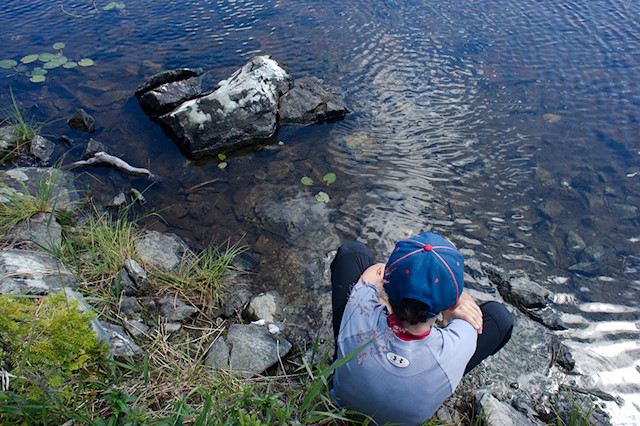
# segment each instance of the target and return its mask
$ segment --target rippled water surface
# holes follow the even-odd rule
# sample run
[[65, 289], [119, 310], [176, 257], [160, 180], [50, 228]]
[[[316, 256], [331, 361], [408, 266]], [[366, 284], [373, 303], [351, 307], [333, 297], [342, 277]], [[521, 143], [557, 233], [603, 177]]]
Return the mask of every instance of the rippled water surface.
[[[50, 69], [44, 83], [31, 83], [26, 73], [43, 64], [37, 62], [0, 70], [0, 102], [10, 105], [9, 86], [20, 103], [42, 122], [66, 117], [81, 106], [98, 120], [95, 137], [132, 164], [149, 168], [164, 178], [146, 191], [148, 212], [161, 210], [162, 220], [155, 216], [147, 220], [148, 227], [177, 233], [196, 246], [229, 239], [249, 246], [263, 288], [277, 288], [293, 300], [309, 291], [328, 291], [328, 283], [322, 273], [329, 252], [348, 239], [367, 242], [381, 262], [396, 240], [430, 228], [451, 237], [470, 256], [528, 275], [568, 300], [559, 308], [574, 332], [566, 335], [585, 373], [628, 402], [626, 407], [640, 412], [640, 324], [638, 320], [640, 280], [640, 160], [640, 38], [640, 3], [617, 1], [468, 1], [430, 2], [408, 1], [126, 1], [121, 9], [104, 10], [107, 0], [10, 1], [0, 5], [0, 61], [53, 51], [52, 44], [63, 41], [68, 59], [93, 58], [95, 66]], [[318, 76], [342, 90], [352, 114], [340, 122], [307, 128], [281, 128], [274, 144], [261, 151], [229, 158], [227, 167], [189, 162], [176, 147], [141, 111], [132, 93], [139, 84], [158, 71], [184, 66], [204, 68], [210, 85], [226, 77], [256, 54], [268, 54], [286, 66], [293, 77]], [[105, 200], [133, 186], [143, 191], [149, 183], [110, 171], [95, 170], [97, 197]], [[71, 148], [59, 145], [56, 155], [78, 159], [88, 138], [57, 120], [44, 127], [45, 133], [66, 134], [76, 140]], [[322, 175], [334, 171], [338, 180], [328, 187], [320, 183]], [[326, 206], [315, 201], [314, 194], [322, 190], [332, 198]], [[299, 182], [304, 175], [314, 179], [315, 185], [307, 188]]]

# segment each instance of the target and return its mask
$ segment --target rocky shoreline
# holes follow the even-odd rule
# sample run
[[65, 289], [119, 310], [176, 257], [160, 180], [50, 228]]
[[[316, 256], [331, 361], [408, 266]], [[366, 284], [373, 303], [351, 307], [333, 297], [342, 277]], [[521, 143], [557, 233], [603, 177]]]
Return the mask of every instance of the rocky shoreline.
[[[135, 255], [122, 263], [118, 276], [110, 283], [112, 293], [117, 295], [117, 321], [100, 317], [91, 322], [97, 337], [108, 344], [113, 359], [144, 356], [144, 345], [155, 328], [175, 337], [190, 335], [198, 318], [205, 310], [212, 323], [224, 324], [210, 341], [204, 363], [211, 368], [232, 372], [243, 378], [268, 375], [279, 369], [286, 373], [284, 362], [310, 359], [314, 353], [326, 353], [331, 360], [332, 337], [330, 294], [314, 292], [302, 308], [293, 301], [286, 301], [275, 291], [259, 292], [259, 277], [251, 275], [251, 261], [242, 263], [242, 255], [235, 259], [238, 271], [227, 274], [222, 300], [213, 307], [184, 297], [180, 292], [158, 292], [153, 272], [175, 273], [198, 253], [176, 234], [145, 231], [135, 241]], [[562, 342], [562, 334], [567, 328], [553, 306], [562, 299], [522, 273], [514, 274], [475, 258], [472, 252], [461, 251], [465, 257], [465, 286], [477, 301], [497, 300], [507, 305], [515, 318], [514, 337], [504, 349], [465, 377], [458, 390], [437, 414], [444, 422], [459, 423], [459, 407], [473, 403], [491, 425], [512, 424], [543, 424], [572, 413], [575, 394], [589, 398], [584, 417], [594, 424], [610, 424], [601, 408], [592, 409], [592, 403], [616, 400], [602, 391], [588, 387], [574, 368], [573, 356]], [[136, 93], [143, 109], [190, 155], [199, 158], [267, 142], [281, 125], [310, 124], [342, 118], [348, 112], [334, 91], [315, 78], [294, 82], [285, 70], [267, 57], [257, 57], [209, 92], [202, 94], [200, 70], [181, 69], [158, 74], [139, 87]], [[36, 215], [18, 224], [1, 237], [4, 247], [0, 255], [0, 294], [22, 294], [42, 296], [63, 291], [86, 311], [94, 309], [82, 295], [76, 273], [54, 256], [73, 229], [57, 222], [53, 213]], [[0, 201], [8, 202], [8, 194], [38, 194], [43, 182], [51, 182], [55, 211], [70, 213], [80, 207], [80, 197], [73, 172], [53, 168], [27, 167], [0, 171], [0, 180], [4, 185]], [[125, 173], [149, 178], [156, 177], [151, 171], [134, 167], [108, 153], [106, 147], [91, 138], [82, 160], [68, 169], [94, 165], [114, 167]], [[144, 196], [134, 187], [129, 192], [116, 195], [104, 208], [116, 211], [132, 202], [145, 203]], [[30, 144], [30, 153], [41, 163], [49, 162], [52, 151], [51, 142], [34, 137]], [[96, 121], [79, 109], [68, 121], [69, 125], [90, 133]], [[14, 151], [16, 135], [3, 127], [0, 148], [5, 153]], [[222, 130], [243, 129], [240, 133], [212, 136], [210, 127], [222, 120], [229, 120]], [[223, 99], [233, 99], [236, 108], [232, 109]], [[245, 114], [248, 108], [258, 115]], [[324, 277], [329, 274], [325, 264]]]

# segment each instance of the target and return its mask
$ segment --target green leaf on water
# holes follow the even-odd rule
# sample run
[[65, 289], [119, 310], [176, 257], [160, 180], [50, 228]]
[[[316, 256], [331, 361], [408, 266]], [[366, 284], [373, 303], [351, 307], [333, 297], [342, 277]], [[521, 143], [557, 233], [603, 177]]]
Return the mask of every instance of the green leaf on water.
[[52, 60], [54, 56], [52, 53], [42, 53], [44, 54], [40, 54], [38, 59], [43, 62], [48, 62]]
[[115, 9], [123, 9], [125, 8], [125, 4], [121, 2], [120, 3], [116, 3], [115, 7], [117, 8]]
[[315, 197], [318, 202], [327, 203], [331, 200], [330, 199], [329, 195], [322, 191], [319, 191], [315, 196]]
[[94, 65], [94, 61], [92, 59], [86, 58], [84, 58], [79, 61], [78, 60], [78, 65], [85, 67], [88, 67]]
[[11, 68], [17, 65], [17, 62], [14, 60], [10, 59], [0, 60], [0, 68], [7, 69]]
[[69, 69], [74, 68], [78, 66], [78, 63], [74, 61], [69, 61], [65, 63], [64, 62], [63, 67]]
[[33, 55], [28, 55], [22, 58], [20, 61], [21, 62], [25, 64], [31, 63], [37, 60], [38, 60], [39, 56], [38, 54], [31, 54]]
[[222, 162], [218, 164], [218, 167], [221, 169], [223, 169], [227, 167], [228, 163], [226, 162]]
[[227, 158], [225, 154], [221, 153], [218, 154], [218, 159], [222, 161], [225, 161]]
[[305, 176], [301, 179], [301, 183], [307, 186], [313, 185], [313, 180], [310, 178]]
[[37, 67], [31, 72], [32, 76], [40, 75], [43, 76], [49, 72], [45, 69], [38, 67]]
[[106, 11], [114, 9], [118, 9], [120, 10], [125, 8], [125, 4], [120, 2], [109, 2], [104, 8], [102, 9]]
[[60, 50], [65, 48], [65, 43], [58, 42], [58, 43], [53, 44], [53, 49], [56, 50]]
[[334, 173], [328, 173], [324, 175], [323, 180], [327, 185], [329, 185], [335, 182], [337, 178], [336, 174]]
[[44, 75], [35, 75], [30, 78], [30, 80], [31, 82], [38, 83], [44, 82], [46, 78], [45, 77]]
[[64, 62], [62, 62], [58, 60], [54, 61], [51, 61], [44, 64], [43, 67], [45, 69], [53, 69], [62, 66]]

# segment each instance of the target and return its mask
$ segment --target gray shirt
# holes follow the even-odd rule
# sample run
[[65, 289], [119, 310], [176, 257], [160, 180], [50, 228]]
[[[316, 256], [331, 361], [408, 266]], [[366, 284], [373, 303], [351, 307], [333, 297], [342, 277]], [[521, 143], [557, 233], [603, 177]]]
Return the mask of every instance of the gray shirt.
[[461, 379], [468, 361], [476, 350], [477, 332], [468, 322], [457, 318], [444, 328], [432, 327], [431, 332], [423, 339], [406, 341], [397, 337], [387, 324], [388, 310], [380, 303], [377, 287], [371, 283], [356, 283], [352, 290], [344, 312], [338, 339], [338, 354], [343, 357], [370, 341], [351, 361], [335, 371], [333, 394], [341, 405], [371, 416], [380, 424], [389, 423], [419, 424], [432, 416], [446, 398], [452, 394]]

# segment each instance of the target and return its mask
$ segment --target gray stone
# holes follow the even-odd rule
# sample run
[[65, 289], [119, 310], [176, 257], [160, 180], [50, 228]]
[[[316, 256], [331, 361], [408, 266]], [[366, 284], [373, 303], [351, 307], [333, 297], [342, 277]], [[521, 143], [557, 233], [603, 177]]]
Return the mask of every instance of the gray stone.
[[138, 204], [142, 205], [146, 204], [146, 200], [144, 196], [143, 196], [141, 192], [134, 188], [130, 188], [129, 195], [133, 201], [133, 202], [137, 202]]
[[93, 133], [95, 130], [95, 120], [92, 116], [82, 109], [78, 109], [67, 121], [67, 123], [71, 128], [85, 132]]
[[553, 308], [547, 306], [542, 308], [531, 308], [519, 307], [520, 310], [526, 314], [532, 319], [542, 324], [548, 328], [552, 330], [566, 330], [567, 328], [566, 324], [562, 320], [558, 314]]
[[179, 332], [182, 328], [182, 324], [178, 322], [168, 322], [163, 325], [163, 327], [164, 331], [170, 333], [175, 333]]
[[[64, 171], [54, 168], [26, 167], [22, 168], [20, 167], [4, 171], [0, 171], [0, 181], [4, 183], [8, 187], [0, 189], [0, 202], [8, 202], [6, 195], [9, 192], [21, 195], [30, 195], [37, 197], [43, 187], [50, 188], [48, 202], [59, 211], [69, 211], [74, 209], [80, 197], [74, 183], [75, 176], [70, 172]], [[27, 194], [24, 193], [26, 187]]]
[[130, 338], [124, 328], [101, 320], [100, 323], [109, 336], [110, 344], [110, 353], [113, 358], [128, 358], [137, 357], [143, 354], [145, 351]]
[[46, 138], [40, 135], [36, 135], [32, 138], [30, 146], [31, 150], [31, 154], [43, 163], [45, 163], [50, 160], [50, 159], [55, 147], [54, 143]]
[[564, 207], [558, 202], [553, 200], [549, 200], [542, 203], [537, 209], [540, 214], [545, 217], [549, 219], [554, 219], [560, 216], [564, 212]]
[[557, 336], [553, 335], [550, 342], [550, 348], [552, 355], [552, 361], [569, 372], [573, 370], [575, 366], [575, 361], [568, 347], [563, 344], [561, 340]]
[[15, 156], [17, 147], [18, 146], [19, 136], [16, 130], [11, 126], [0, 126], [0, 155], [5, 156]]
[[532, 308], [540, 308], [546, 306], [548, 297], [551, 295], [551, 292], [530, 279], [526, 275], [514, 278], [507, 278], [496, 272], [487, 270], [489, 278], [496, 284], [501, 295], [506, 301], [517, 307]]
[[221, 310], [221, 316], [228, 318], [232, 317], [237, 313], [242, 312], [250, 300], [251, 294], [248, 284], [242, 281], [237, 273], [232, 272], [231, 276], [226, 280], [225, 285], [228, 290], [222, 295]]
[[100, 152], [104, 152], [108, 153], [108, 150], [106, 146], [100, 142], [92, 138], [90, 138], [88, 143], [82, 156], [82, 160], [86, 160], [94, 157], [96, 153]]
[[234, 324], [230, 326], [227, 337], [227, 344], [231, 345], [230, 360], [230, 366], [231, 370], [246, 378], [259, 374], [276, 363], [290, 351], [292, 345], [287, 340], [276, 334], [270, 334], [266, 327], [262, 327], [250, 324]]
[[152, 89], [140, 95], [139, 101], [142, 108], [149, 116], [156, 116], [168, 113], [185, 101], [195, 98], [201, 94], [202, 90], [202, 77], [192, 77], [187, 79], [166, 83]]
[[134, 338], [139, 339], [145, 338], [148, 331], [151, 328], [145, 324], [141, 321], [133, 319], [127, 319], [124, 323], [125, 328]]
[[25, 250], [10, 249], [0, 253], [0, 294], [6, 294], [10, 293], [43, 295], [60, 291], [66, 287], [77, 287], [74, 274], [64, 265], [60, 263], [52, 256], [44, 252], [33, 252]]
[[316, 124], [325, 121], [331, 121], [344, 118], [348, 111], [344, 105], [341, 97], [337, 94], [335, 89], [328, 86], [321, 79], [314, 77], [306, 77], [295, 80], [292, 88], [280, 98], [279, 109], [280, 124]]
[[176, 271], [179, 267], [180, 263], [187, 257], [194, 256], [186, 243], [177, 235], [170, 233], [160, 233], [156, 231], [147, 231], [144, 236], [135, 240], [134, 243], [136, 251], [140, 259], [146, 267], [151, 267], [166, 272]]
[[229, 370], [229, 364], [230, 350], [228, 344], [221, 338], [217, 338], [211, 345], [207, 353], [205, 361], [205, 365], [212, 368], [224, 370]]
[[244, 314], [251, 320], [258, 320], [263, 319], [269, 323], [275, 323], [284, 319], [284, 301], [277, 291], [271, 291], [264, 293], [262, 293], [252, 298]]
[[148, 277], [143, 267], [137, 262], [133, 259], [129, 258], [124, 262], [123, 266], [129, 276], [135, 283], [138, 288], [142, 288], [146, 287], [150, 285]]
[[209, 94], [183, 103], [170, 113], [158, 117], [159, 122], [165, 130], [190, 156], [203, 157], [222, 150], [228, 150], [266, 139], [274, 135], [277, 125], [278, 101], [281, 95], [288, 91], [291, 83], [290, 75], [274, 61], [267, 56], [260, 56], [254, 58], [234, 73], [227, 79], [220, 82], [217, 89]]
[[117, 195], [111, 200], [105, 204], [105, 207], [111, 209], [118, 209], [126, 205], [127, 201], [125, 196], [122, 192]]
[[62, 230], [53, 213], [40, 213], [33, 216], [28, 220], [19, 223], [0, 238], [7, 241], [16, 242], [27, 243], [27, 248], [36, 250], [41, 249], [46, 251], [59, 249], [62, 242]]
[[142, 306], [136, 297], [130, 297], [123, 294], [120, 298], [119, 303], [119, 308], [120, 314], [125, 316], [130, 317], [134, 316], [142, 311]]
[[522, 426], [541, 426], [544, 424], [536, 419], [530, 418], [521, 413], [511, 406], [505, 403], [501, 402], [489, 393], [480, 391], [475, 394], [476, 405], [480, 414], [489, 426], [511, 426], [515, 425]]
[[162, 315], [170, 322], [182, 322], [195, 315], [198, 311], [198, 309], [192, 306], [187, 304], [179, 298], [168, 296], [164, 296], [158, 300]]

